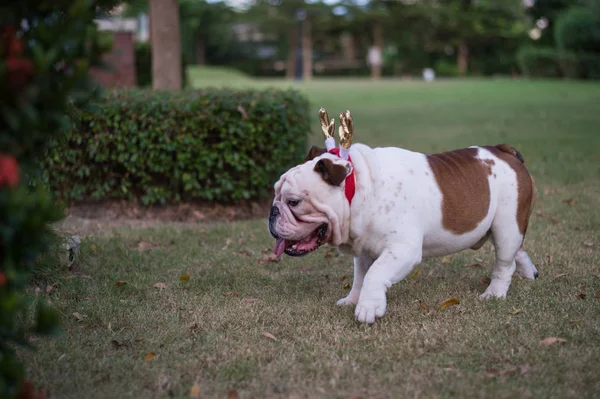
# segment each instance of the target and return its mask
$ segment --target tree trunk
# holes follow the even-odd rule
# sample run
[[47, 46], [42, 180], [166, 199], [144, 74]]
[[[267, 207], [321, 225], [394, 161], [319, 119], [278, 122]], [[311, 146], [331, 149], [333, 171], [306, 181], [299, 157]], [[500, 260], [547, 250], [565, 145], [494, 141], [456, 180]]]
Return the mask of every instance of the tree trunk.
[[182, 85], [180, 29], [179, 18], [179, 9], [177, 0], [149, 0], [151, 21], [152, 67], [153, 90], [180, 90]]
[[311, 21], [308, 15], [303, 22], [302, 36], [303, 66], [303, 80], [310, 80], [312, 77], [312, 42]]
[[298, 34], [297, 27], [295, 26], [289, 30], [288, 37], [288, 52], [286, 68], [286, 78], [292, 80], [294, 79], [296, 71], [297, 53], [298, 38]]
[[374, 23], [373, 30], [374, 46], [379, 55], [377, 62], [371, 64], [371, 75], [374, 80], [378, 80], [381, 76], [382, 71], [381, 68], [381, 61], [383, 42], [383, 29], [381, 21], [378, 17]]
[[457, 60], [459, 72], [462, 77], [466, 76], [468, 67], [468, 57], [469, 53], [467, 44], [464, 41], [460, 43], [458, 50]]
[[195, 42], [195, 57], [196, 65], [200, 66], [205, 65], [206, 61], [205, 60], [205, 45], [204, 38], [201, 36], [197, 36]]

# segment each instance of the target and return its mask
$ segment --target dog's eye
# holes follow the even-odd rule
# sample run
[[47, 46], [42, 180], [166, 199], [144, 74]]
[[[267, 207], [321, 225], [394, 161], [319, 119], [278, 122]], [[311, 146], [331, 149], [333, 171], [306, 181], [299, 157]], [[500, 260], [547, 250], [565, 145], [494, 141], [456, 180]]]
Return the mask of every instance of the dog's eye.
[[300, 201], [298, 200], [288, 200], [288, 204], [290, 207], [294, 207], [298, 205]]

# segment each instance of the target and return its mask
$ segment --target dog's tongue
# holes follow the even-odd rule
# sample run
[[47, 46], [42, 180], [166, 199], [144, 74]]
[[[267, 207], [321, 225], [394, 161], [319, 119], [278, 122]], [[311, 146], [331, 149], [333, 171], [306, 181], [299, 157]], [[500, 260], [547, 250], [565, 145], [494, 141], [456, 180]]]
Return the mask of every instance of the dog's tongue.
[[284, 239], [278, 238], [275, 245], [273, 253], [279, 258], [284, 252], [286, 246], [286, 242]]

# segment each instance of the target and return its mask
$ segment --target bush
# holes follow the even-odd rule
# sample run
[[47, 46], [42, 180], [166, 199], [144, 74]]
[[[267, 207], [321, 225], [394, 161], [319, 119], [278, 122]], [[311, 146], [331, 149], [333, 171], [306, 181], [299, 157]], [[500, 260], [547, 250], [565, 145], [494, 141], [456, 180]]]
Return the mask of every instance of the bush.
[[[136, 77], [137, 85], [140, 87], [152, 87], [152, 55], [150, 43], [137, 42], [135, 48], [135, 57]], [[186, 87], [188, 82], [187, 69], [187, 63], [185, 58], [182, 54], [182, 86]]]
[[517, 61], [522, 72], [525, 76], [532, 77], [554, 78], [563, 76], [560, 65], [558, 52], [555, 49], [546, 47], [536, 47], [526, 46], [520, 48], [517, 52]]
[[227, 202], [258, 198], [268, 193], [273, 184], [283, 171], [302, 160], [305, 155], [307, 133], [309, 129], [308, 101], [297, 92], [273, 90], [261, 91], [235, 91], [227, 89], [208, 89], [178, 92], [152, 92], [137, 90], [116, 91], [103, 101], [97, 104], [95, 112], [77, 111], [79, 127], [70, 131], [63, 139], [54, 142], [47, 158], [48, 181], [55, 194], [61, 198], [75, 200], [98, 199], [140, 199], [143, 204], [160, 204], [196, 200]]
[[[88, 67], [98, 64], [102, 51], [106, 49], [93, 24], [99, 2], [86, 0], [63, 0], [47, 1], [23, 0], [18, 2], [4, 2], [0, 9], [0, 93], [2, 111], [0, 115], [0, 398], [33, 397], [32, 383], [25, 381], [24, 368], [15, 355], [16, 346], [29, 346], [30, 338], [35, 335], [55, 332], [58, 327], [58, 315], [40, 300], [36, 305], [24, 293], [41, 256], [48, 251], [55, 238], [49, 224], [62, 218], [62, 210], [54, 204], [48, 192], [40, 185], [34, 188], [32, 179], [37, 173], [49, 139], [70, 124], [64, 113], [70, 103], [81, 107], [93, 93], [93, 83], [88, 77]], [[36, 310], [32, 321], [29, 312], [33, 304]]]
[[460, 75], [460, 73], [456, 62], [451, 62], [445, 59], [440, 59], [435, 62], [434, 67], [436, 74], [440, 77], [456, 77]]
[[561, 14], [557, 19], [554, 30], [554, 37], [558, 49], [562, 51], [568, 51], [578, 53], [600, 53], [600, 17], [595, 15], [591, 10], [581, 7], [571, 7]]

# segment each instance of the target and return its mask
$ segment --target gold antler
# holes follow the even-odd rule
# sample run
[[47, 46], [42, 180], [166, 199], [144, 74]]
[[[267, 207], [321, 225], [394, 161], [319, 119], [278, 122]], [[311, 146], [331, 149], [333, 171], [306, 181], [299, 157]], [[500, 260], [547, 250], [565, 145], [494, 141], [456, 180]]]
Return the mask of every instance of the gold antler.
[[353, 122], [351, 114], [349, 110], [348, 110], [340, 114], [340, 122], [341, 126], [339, 128], [340, 144], [341, 148], [348, 150], [352, 144], [353, 130]]
[[321, 128], [325, 139], [332, 138], [334, 137], [335, 127], [335, 120], [332, 118], [330, 122], [329, 119], [327, 111], [322, 107], [321, 106], [319, 113], [320, 120], [321, 124]]

